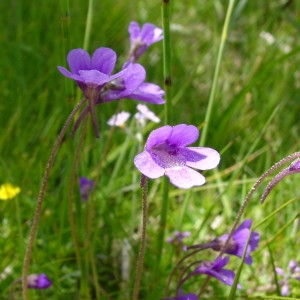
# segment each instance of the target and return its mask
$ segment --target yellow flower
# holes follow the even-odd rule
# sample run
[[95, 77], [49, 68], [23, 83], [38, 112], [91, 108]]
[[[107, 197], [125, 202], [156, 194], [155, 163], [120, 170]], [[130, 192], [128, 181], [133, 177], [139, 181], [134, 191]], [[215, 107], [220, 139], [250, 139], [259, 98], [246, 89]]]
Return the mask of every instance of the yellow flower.
[[8, 200], [13, 198], [18, 194], [19, 194], [21, 190], [20, 187], [15, 186], [9, 183], [5, 183], [0, 186], [0, 200]]

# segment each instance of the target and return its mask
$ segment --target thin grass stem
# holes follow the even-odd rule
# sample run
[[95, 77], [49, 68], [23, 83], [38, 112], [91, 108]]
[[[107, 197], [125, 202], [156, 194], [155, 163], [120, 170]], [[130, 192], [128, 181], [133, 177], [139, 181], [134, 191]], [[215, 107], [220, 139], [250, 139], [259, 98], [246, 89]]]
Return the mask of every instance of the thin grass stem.
[[214, 103], [217, 89], [217, 85], [219, 76], [221, 63], [226, 42], [229, 30], [230, 20], [231, 20], [233, 8], [235, 0], [230, 0], [229, 3], [227, 10], [224, 24], [222, 32], [221, 39], [218, 51], [216, 65], [213, 77], [212, 85], [209, 98], [208, 103], [207, 109], [204, 122], [204, 126], [201, 135], [200, 142], [200, 146], [205, 145], [209, 127]]
[[93, 0], [89, 0], [88, 5], [87, 20], [86, 18], [85, 33], [84, 38], [83, 49], [88, 50], [90, 38], [91, 33], [91, 29], [93, 17]]

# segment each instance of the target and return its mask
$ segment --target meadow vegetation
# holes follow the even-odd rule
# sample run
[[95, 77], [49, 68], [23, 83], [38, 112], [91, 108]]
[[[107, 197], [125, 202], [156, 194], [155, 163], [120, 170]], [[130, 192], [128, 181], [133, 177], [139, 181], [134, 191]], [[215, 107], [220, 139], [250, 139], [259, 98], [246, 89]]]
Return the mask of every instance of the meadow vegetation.
[[[12, 282], [21, 277], [26, 243], [42, 179], [47, 161], [58, 134], [69, 114], [82, 97], [82, 93], [75, 83], [58, 72], [57, 66], [67, 67], [66, 56], [71, 49], [86, 47], [89, 53], [100, 47], [111, 47], [118, 55], [115, 72], [119, 71], [126, 60], [129, 48], [128, 25], [133, 19], [141, 24], [149, 22], [162, 28], [161, 1], [94, 0], [90, 33], [86, 32], [87, 24], [88, 1], [73, 0], [51, 1], [22, 0], [0, 2], [1, 15], [0, 98], [1, 129], [0, 142], [0, 185], [8, 182], [22, 189], [14, 199], [0, 202], [0, 299], [11, 299], [9, 293]], [[300, 111], [300, 1], [254, 1], [240, 0], [235, 2], [218, 78], [212, 113], [204, 146], [214, 148], [221, 154], [221, 161], [216, 169], [205, 171], [206, 185], [185, 190], [170, 185], [165, 239], [176, 231], [192, 233], [183, 241], [187, 245], [205, 243], [229, 231], [246, 195], [261, 174], [282, 158], [300, 149], [299, 115]], [[126, 128], [110, 127], [106, 122], [115, 112], [128, 111], [134, 116], [138, 102], [126, 99], [96, 106], [96, 112], [100, 130], [100, 138], [96, 140], [90, 120], [82, 125], [73, 139], [68, 131], [62, 142], [50, 176], [30, 266], [30, 273], [46, 273], [53, 283], [51, 288], [39, 291], [29, 290], [29, 299], [130, 299], [134, 283], [137, 255], [140, 243], [141, 201], [140, 174], [133, 164], [134, 157], [141, 152], [150, 132], [164, 124], [164, 105], [147, 105], [161, 120], [160, 124], [149, 122], [140, 132], [133, 117], [126, 122]], [[203, 129], [228, 2], [220, 0], [200, 1], [174, 1], [170, 0], [170, 24], [172, 85], [171, 89], [172, 119], [169, 125], [190, 124]], [[280, 278], [275, 271], [275, 267], [286, 269], [291, 260], [300, 261], [299, 246], [299, 173], [287, 177], [276, 186], [261, 206], [259, 200], [267, 181], [256, 190], [241, 220], [249, 218], [253, 219], [253, 229], [261, 235], [259, 246], [253, 254], [253, 265], [244, 265], [239, 278], [242, 289], [236, 291], [238, 298], [280, 299]], [[174, 266], [185, 255], [181, 247], [165, 242], [159, 268], [157, 268], [157, 241], [163, 193], [163, 179], [149, 180], [147, 240], [140, 299], [162, 299], [167, 279]], [[153, 45], [138, 61], [147, 70], [147, 80], [164, 88], [162, 41]], [[211, 278], [201, 299], [227, 299], [231, 288]], [[96, 181], [92, 194], [86, 202], [81, 202], [78, 181], [83, 176]], [[185, 292], [199, 292], [206, 276], [197, 276], [184, 285]], [[300, 300], [299, 281], [290, 281], [290, 296]], [[79, 250], [75, 252], [69, 216], [73, 215]], [[207, 250], [200, 253], [198, 259], [214, 259], [217, 253]], [[240, 259], [231, 257], [230, 268], [236, 272], [240, 264]], [[14, 291], [15, 299], [21, 299], [20, 285]], [[74, 172], [73, 162], [76, 155], [80, 157]], [[76, 152], [79, 143], [83, 143], [80, 152]], [[74, 203], [70, 214], [70, 196]], [[138, 132], [143, 140], [135, 139]], [[172, 282], [171, 291], [176, 287]]]

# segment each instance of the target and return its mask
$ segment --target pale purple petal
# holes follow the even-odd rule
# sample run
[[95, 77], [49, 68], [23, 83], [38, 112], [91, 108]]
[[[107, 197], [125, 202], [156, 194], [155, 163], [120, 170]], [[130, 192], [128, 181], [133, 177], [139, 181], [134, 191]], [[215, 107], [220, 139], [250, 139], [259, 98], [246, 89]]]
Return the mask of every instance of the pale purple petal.
[[68, 64], [70, 69], [72, 73], [77, 74], [81, 70], [90, 70], [91, 68], [91, 61], [90, 56], [88, 52], [82, 49], [78, 48], [79, 49], [74, 49], [69, 52], [67, 58]]
[[220, 154], [215, 150], [210, 148], [204, 147], [188, 147], [188, 149], [197, 152], [201, 155], [207, 156], [206, 157], [199, 161], [193, 162], [195, 161], [187, 161], [187, 166], [202, 170], [208, 170], [214, 168], [219, 164], [220, 160]]
[[115, 66], [116, 60], [116, 54], [112, 49], [103, 47], [102, 48], [98, 48], [93, 54], [91, 62], [91, 68], [99, 71], [106, 74], [110, 75], [113, 70]]
[[141, 37], [142, 41], [143, 41], [148, 45], [150, 45], [155, 42], [154, 39], [154, 32], [156, 28], [157, 27], [150, 23], [145, 23], [142, 28], [141, 31]]
[[128, 30], [130, 35], [130, 41], [132, 42], [137, 39], [140, 35], [140, 28], [138, 23], [134, 21], [133, 21], [131, 22], [130, 22]]
[[130, 94], [136, 90], [143, 81], [145, 78], [146, 74], [145, 70], [141, 65], [137, 64], [131, 64], [120, 72], [112, 76], [111, 75], [111, 79], [118, 78], [122, 79], [122, 85], [125, 87], [122, 89], [117, 89], [113, 88], [109, 89], [102, 94], [101, 97], [101, 101], [104, 102], [112, 101], [123, 98], [130, 98]]
[[164, 143], [166, 140], [171, 134], [173, 130], [173, 127], [172, 127], [168, 125], [161, 127], [151, 132], [148, 138], [145, 149], [147, 150], [151, 150], [152, 147], [160, 144]]
[[163, 97], [165, 93], [159, 86], [151, 83], [141, 83], [136, 90], [133, 91], [125, 97], [130, 98], [136, 100], [142, 101], [153, 104], [164, 104], [165, 102], [164, 98]]
[[250, 229], [252, 225], [252, 221], [251, 219], [247, 219], [245, 220], [240, 224], [236, 230], [237, 231], [238, 231], [245, 228]]
[[155, 163], [148, 152], [144, 151], [135, 157], [134, 162], [135, 165], [138, 170], [144, 175], [149, 178], [153, 179], [158, 178], [164, 175], [165, 170]]
[[59, 66], [57, 67], [58, 69], [61, 73], [63, 75], [69, 78], [77, 81], [80, 80], [80, 75], [74, 74], [69, 71], [63, 67]]
[[200, 186], [204, 184], [205, 182], [205, 177], [201, 174], [197, 172], [192, 169], [185, 167], [181, 168], [177, 168], [179, 169], [174, 168], [170, 169], [166, 169], [165, 174], [165, 175], [169, 177], [171, 183], [179, 188], [183, 189], [187, 189], [193, 186]]
[[92, 85], [98, 86], [102, 86], [106, 83], [110, 81], [110, 76], [106, 74], [100, 72], [96, 70], [80, 70], [79, 73], [80, 77], [80, 81], [85, 83], [89, 85], [94, 84]]
[[173, 131], [171, 136], [167, 140], [173, 144], [176, 144], [177, 147], [183, 147], [195, 142], [198, 139], [199, 135], [199, 131], [196, 126], [191, 125], [181, 124], [173, 127]]
[[284, 270], [282, 268], [276, 267], [275, 266], [275, 270], [278, 275], [283, 276], [284, 276]]

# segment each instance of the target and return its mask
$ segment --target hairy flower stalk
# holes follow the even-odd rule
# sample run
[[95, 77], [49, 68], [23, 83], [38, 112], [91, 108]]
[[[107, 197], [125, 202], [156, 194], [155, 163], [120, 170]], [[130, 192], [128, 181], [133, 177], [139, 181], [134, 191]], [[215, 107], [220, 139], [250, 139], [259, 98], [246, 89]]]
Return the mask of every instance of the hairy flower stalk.
[[[220, 252], [219, 256], [221, 256], [225, 251], [231, 239], [233, 234], [236, 229], [245, 209], [249, 202], [253, 194], [256, 190], [263, 182], [268, 176], [274, 172], [279, 168], [286, 163], [294, 160], [300, 158], [300, 151], [296, 151], [298, 152], [293, 153], [282, 159], [276, 163], [264, 173], [259, 178], [252, 187], [246, 196], [238, 213], [230, 232]], [[293, 163], [290, 167], [298, 169], [298, 163], [297, 165], [295, 161], [296, 166], [292, 167]], [[281, 179], [285, 177], [287, 175], [284, 175]], [[274, 181], [276, 185], [277, 182]]]
[[300, 161], [298, 158], [296, 161], [292, 162], [292, 164], [288, 167], [283, 170], [272, 179], [267, 186], [260, 200], [261, 203], [263, 203], [268, 195], [275, 186], [278, 183], [282, 180], [288, 175], [294, 174], [300, 172]]
[[144, 261], [146, 238], [147, 213], [148, 208], [147, 197], [148, 190], [147, 177], [143, 175], [141, 177], [141, 181], [140, 185], [143, 191], [142, 200], [142, 218], [141, 239], [141, 243], [139, 252], [138, 257], [136, 275], [134, 286], [133, 295], [133, 300], [137, 300], [139, 295], [140, 285], [142, 274]]
[[28, 271], [32, 252], [33, 246], [37, 231], [43, 203], [44, 198], [47, 186], [49, 175], [54, 163], [55, 158], [62, 140], [74, 116], [77, 112], [81, 108], [85, 101], [83, 98], [75, 107], [67, 119], [59, 134], [51, 153], [48, 161], [42, 182], [40, 190], [38, 197], [37, 204], [32, 223], [31, 230], [29, 236], [24, 258], [22, 277], [22, 284], [23, 300], [28, 300], [28, 293], [27, 291], [28, 287], [26, 282], [28, 275]]

